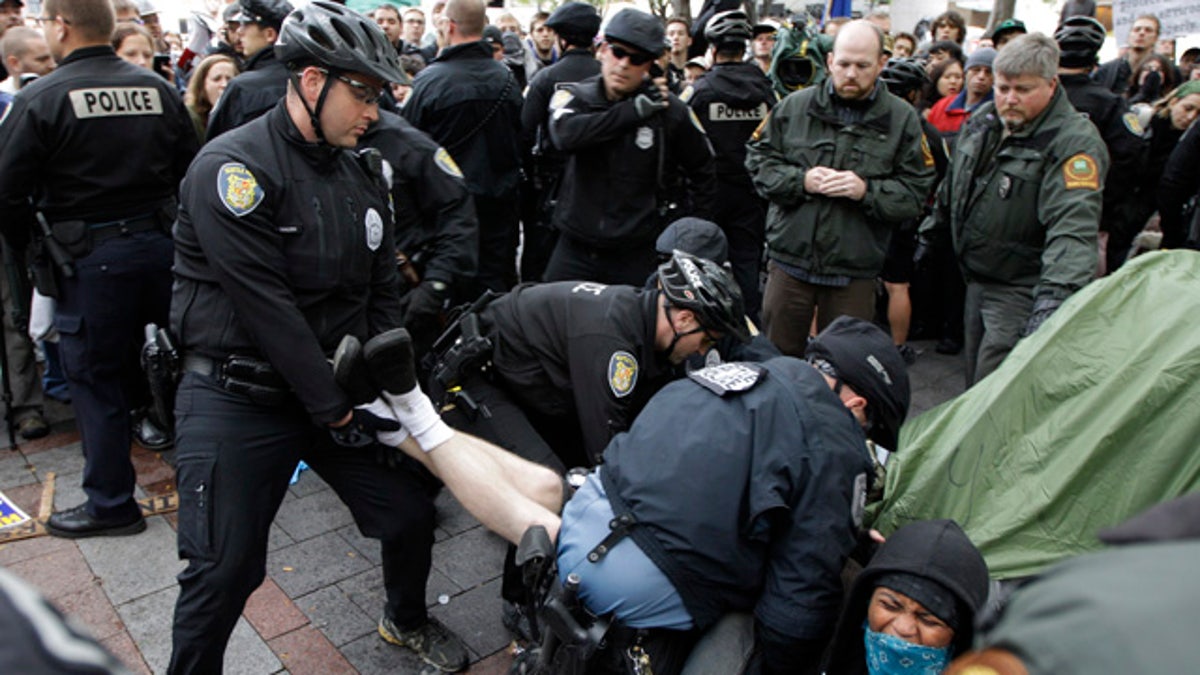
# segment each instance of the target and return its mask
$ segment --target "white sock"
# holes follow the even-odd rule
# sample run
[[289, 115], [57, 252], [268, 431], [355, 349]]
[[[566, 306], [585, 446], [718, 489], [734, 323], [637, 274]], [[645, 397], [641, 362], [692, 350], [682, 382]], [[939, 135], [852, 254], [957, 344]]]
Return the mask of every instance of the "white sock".
[[382, 394], [396, 414], [398, 420], [417, 442], [424, 452], [428, 452], [450, 439], [454, 431], [442, 421], [431, 401], [417, 386], [405, 394], [394, 394], [385, 390]]

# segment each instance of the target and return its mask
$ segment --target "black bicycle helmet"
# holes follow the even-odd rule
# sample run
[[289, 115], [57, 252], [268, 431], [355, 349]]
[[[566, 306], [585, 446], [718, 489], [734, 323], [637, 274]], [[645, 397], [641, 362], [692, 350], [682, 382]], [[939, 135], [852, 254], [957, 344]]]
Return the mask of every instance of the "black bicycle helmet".
[[902, 97], [909, 92], [916, 90], [920, 90], [930, 82], [927, 72], [919, 59], [910, 57], [889, 59], [879, 78], [887, 85], [888, 91]]
[[709, 43], [717, 47], [726, 42], [744, 42], [753, 38], [753, 28], [749, 21], [746, 13], [741, 10], [727, 10], [716, 14], [709, 20], [705, 28], [704, 34]]
[[1094, 18], [1087, 16], [1072, 16], [1065, 20], [1054, 33], [1054, 37], [1060, 48], [1060, 66], [1071, 68], [1085, 68], [1095, 65], [1098, 53], [1106, 38], [1106, 32], [1102, 24]]
[[375, 23], [364, 16], [341, 5], [323, 0], [314, 0], [308, 5], [295, 10], [285, 19], [274, 47], [278, 59], [287, 64], [312, 63], [340, 71], [368, 75], [387, 82], [403, 83], [408, 81], [399, 64], [397, 52], [381, 29]]
[[821, 366], [828, 364], [839, 378], [867, 401], [867, 436], [889, 450], [896, 450], [898, 433], [909, 408], [911, 393], [906, 364], [889, 336], [870, 321], [841, 315], [817, 336], [809, 341], [805, 354], [806, 359], [814, 363], [827, 375], [835, 376]]
[[744, 303], [740, 289], [729, 273], [719, 265], [706, 259], [697, 257], [676, 249], [670, 260], [662, 264], [658, 269], [660, 284], [667, 301], [674, 307], [691, 310], [703, 327], [734, 336], [742, 342], [749, 342], [750, 336], [746, 323]]

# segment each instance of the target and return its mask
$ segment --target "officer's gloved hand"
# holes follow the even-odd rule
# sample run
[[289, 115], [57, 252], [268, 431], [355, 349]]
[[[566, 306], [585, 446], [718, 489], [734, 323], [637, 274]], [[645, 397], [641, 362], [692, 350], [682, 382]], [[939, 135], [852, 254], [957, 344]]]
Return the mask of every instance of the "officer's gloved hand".
[[[364, 448], [377, 442], [377, 434], [381, 432], [398, 432], [402, 429], [401, 425], [395, 418], [394, 414], [383, 416], [376, 413], [383, 410], [376, 406], [372, 412], [371, 406], [382, 402], [377, 399], [370, 404], [353, 408], [350, 422], [341, 426], [329, 428], [331, 435], [335, 443], [341, 446], [349, 448]], [[383, 404], [383, 408], [387, 408], [387, 404]]]
[[1021, 337], [1027, 337], [1036, 331], [1062, 304], [1061, 300], [1046, 298], [1041, 298], [1036, 301], [1030, 316], [1024, 329], [1021, 334]]
[[[375, 459], [378, 464], [393, 469], [398, 468], [404, 460], [404, 452], [398, 449], [400, 444], [409, 437], [408, 431], [402, 427], [397, 431], [376, 431]], [[370, 403], [359, 407], [381, 418], [392, 420], [399, 424], [395, 417], [395, 411], [381, 398], [377, 398]]]
[[914, 271], [925, 272], [931, 267], [935, 252], [935, 248], [931, 239], [923, 235], [918, 234], [916, 247], [913, 254], [913, 263]]
[[442, 311], [447, 292], [447, 288], [444, 282], [427, 280], [417, 285], [404, 298], [404, 316], [406, 326], [411, 321], [424, 319], [435, 316]]
[[664, 110], [668, 107], [668, 102], [661, 96], [661, 92], [656, 87], [648, 87], [640, 93], [634, 98], [634, 103], [638, 116], [642, 119], [646, 119]]

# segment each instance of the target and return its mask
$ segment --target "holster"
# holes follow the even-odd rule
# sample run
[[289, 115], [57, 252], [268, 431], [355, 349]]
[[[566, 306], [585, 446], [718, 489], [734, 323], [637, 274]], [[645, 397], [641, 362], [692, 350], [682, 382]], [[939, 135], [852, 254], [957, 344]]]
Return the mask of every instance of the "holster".
[[431, 373], [429, 385], [429, 394], [439, 406], [444, 402], [446, 392], [461, 384], [466, 378], [485, 368], [492, 355], [494, 344], [490, 338], [481, 333], [478, 313], [499, 295], [489, 290], [467, 308], [458, 310], [457, 317], [451, 319], [449, 326], [435, 342], [430, 352], [431, 362], [427, 364]]
[[173, 434], [174, 428], [174, 406], [178, 385], [181, 375], [181, 361], [174, 340], [166, 329], [151, 323], [144, 327], [145, 340], [141, 353], [141, 364], [148, 381], [151, 400], [148, 412], [152, 422], [166, 433]]

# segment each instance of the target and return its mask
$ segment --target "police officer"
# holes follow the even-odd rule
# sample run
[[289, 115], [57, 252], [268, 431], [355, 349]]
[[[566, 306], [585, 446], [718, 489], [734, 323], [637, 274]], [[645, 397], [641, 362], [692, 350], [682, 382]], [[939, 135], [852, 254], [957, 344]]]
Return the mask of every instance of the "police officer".
[[346, 502], [363, 535], [381, 540], [386, 607], [378, 631], [389, 642], [412, 648], [427, 662], [447, 672], [465, 668], [469, 657], [462, 643], [426, 613], [424, 599], [433, 535], [434, 507], [422, 473], [402, 462], [394, 469], [381, 446], [369, 447], [376, 431], [399, 428], [351, 404], [326, 361], [344, 335], [364, 339], [399, 325], [400, 312], [387, 189], [377, 152], [351, 153], [376, 116], [382, 87], [401, 79], [396, 53], [375, 23], [340, 5], [318, 0], [292, 13], [281, 27], [275, 55], [289, 70], [287, 96], [270, 112], [209, 143], [192, 164], [181, 190], [171, 323], [183, 353], [184, 373], [177, 396], [177, 477], [180, 495], [178, 548], [188, 565], [181, 575], [173, 632], [172, 673], [220, 672], [227, 640], [247, 599], [264, 577], [269, 529], [297, 462], [304, 459]]
[[752, 28], [745, 13], [739, 9], [716, 14], [708, 23], [704, 33], [714, 50], [714, 67], [681, 96], [700, 120], [715, 150], [718, 188], [714, 219], [725, 231], [729, 244], [729, 259], [751, 316], [757, 321], [761, 304], [759, 285], [764, 246], [764, 232], [767, 204], [755, 191], [745, 164], [746, 142], [777, 101], [770, 81], [754, 63], [743, 61], [747, 42], [753, 35]]
[[[1136, 114], [1130, 112], [1125, 98], [1092, 81], [1089, 75], [1096, 65], [1098, 53], [1106, 37], [1103, 25], [1091, 16], [1069, 17], [1056, 31], [1054, 37], [1060, 48], [1058, 77], [1071, 104], [1095, 125], [1108, 149], [1111, 160], [1108, 181], [1111, 185], [1130, 186], [1137, 184], [1148, 152], [1148, 143]], [[1106, 269], [1111, 273], [1123, 264], [1134, 237], [1142, 224], [1134, 219], [1136, 190], [1124, 189], [1105, 190], [1101, 230], [1108, 233], [1106, 248]]]
[[611, 613], [627, 630], [649, 631], [632, 651], [644, 650], [654, 673], [677, 673], [695, 635], [729, 611], [752, 612], [764, 673], [815, 672], [841, 606], [840, 571], [855, 542], [873, 465], [866, 443], [867, 436], [891, 447], [907, 409], [911, 392], [905, 367], [887, 335], [867, 321], [842, 316], [810, 343], [807, 362], [784, 356], [760, 364], [730, 363], [698, 370], [664, 388], [652, 399], [627, 433], [614, 438], [605, 452], [605, 463], [589, 476], [564, 508], [558, 543], [558, 576], [579, 575], [579, 599], [597, 617]]
[[230, 81], [211, 114], [206, 133], [206, 139], [211, 140], [223, 133], [258, 117], [273, 108], [284, 95], [288, 78], [286, 66], [276, 59], [273, 46], [278, 37], [282, 22], [293, 7], [287, 0], [239, 0], [241, 11], [234, 18], [240, 23], [237, 32], [244, 62], [242, 73]]
[[405, 119], [426, 133], [445, 148], [461, 166], [474, 201], [479, 227], [478, 290], [467, 295], [474, 298], [483, 290], [505, 292], [517, 282], [516, 255], [519, 232], [518, 193], [520, 177], [519, 132], [522, 88], [510, 69], [492, 59], [492, 48], [482, 40], [486, 16], [483, 0], [449, 0], [439, 30], [444, 31], [448, 46], [417, 76], [402, 112]]
[[[714, 157], [703, 128], [683, 102], [667, 91], [663, 78], [649, 79], [651, 65], [664, 49], [664, 31], [657, 18], [629, 7], [617, 13], [605, 27], [605, 42], [600, 48], [601, 74], [555, 93], [550, 102], [550, 136], [555, 148], [569, 155], [554, 214], [554, 225], [560, 236], [546, 270], [545, 280], [585, 279], [605, 283], [640, 284], [655, 268], [654, 240], [667, 222], [688, 214], [711, 219], [716, 194]], [[687, 181], [687, 194], [694, 213], [670, 213], [667, 177], [677, 170]]]
[[404, 292], [401, 299], [405, 326], [412, 336], [419, 358], [425, 354], [443, 328], [441, 317], [444, 306], [459, 292], [471, 286], [477, 269], [479, 227], [473, 203], [461, 171], [448, 152], [427, 135], [396, 114], [381, 110], [378, 121], [372, 124], [360, 142], [360, 146], [378, 149], [387, 163], [384, 173], [390, 179], [392, 202], [395, 212], [395, 237], [400, 278]]
[[163, 78], [119, 60], [109, 42], [115, 18], [109, 0], [46, 0], [40, 20], [58, 68], [24, 87], [0, 125], [0, 206], [3, 210], [3, 233], [15, 248], [24, 248], [32, 233], [48, 229], [35, 224], [35, 210], [54, 234], [48, 246], [56, 254], [38, 269], [38, 288], [59, 301], [55, 323], [61, 337], [59, 347], [86, 456], [83, 478], [86, 503], [51, 516], [46, 527], [55, 536], [76, 537], [137, 533], [146, 527], [133, 496], [135, 473], [129, 457], [131, 437], [128, 411], [136, 407], [126, 391], [130, 373], [136, 373], [143, 325], [150, 321], [165, 323], [170, 296], [171, 228], [178, 183], [196, 150], [196, 137], [177, 93]]
[[1097, 267], [1097, 239], [1108, 153], [1094, 126], [1077, 113], [1058, 84], [1059, 49], [1051, 38], [1035, 32], [1015, 39], [995, 58], [995, 99], [977, 110], [964, 127], [931, 215], [921, 226], [921, 235], [938, 247], [949, 237], [967, 284], [964, 318], [968, 385], [975, 383], [997, 368], [1019, 338], [1036, 330], [1067, 298], [1091, 280]]
[[523, 245], [521, 261], [521, 278], [526, 281], [541, 280], [547, 262], [558, 237], [550, 222], [566, 159], [551, 143], [547, 124], [549, 120], [549, 104], [554, 92], [600, 73], [600, 64], [595, 58], [592, 44], [601, 22], [598, 12], [589, 3], [576, 1], [563, 4], [543, 24], [556, 33], [561, 56], [557, 62], [538, 71], [529, 82], [521, 115], [522, 123], [521, 147], [527, 169], [523, 195]]

